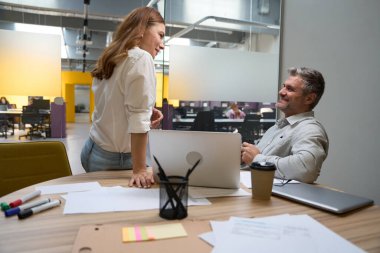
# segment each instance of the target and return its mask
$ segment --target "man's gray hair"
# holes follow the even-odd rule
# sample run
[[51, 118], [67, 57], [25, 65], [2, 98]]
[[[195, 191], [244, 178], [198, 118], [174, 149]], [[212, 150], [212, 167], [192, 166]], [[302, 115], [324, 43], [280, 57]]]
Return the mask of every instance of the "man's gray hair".
[[313, 109], [318, 103], [324, 92], [325, 84], [325, 83], [324, 79], [322, 75], [319, 71], [309, 68], [304, 67], [301, 67], [297, 68], [292, 68], [288, 69], [289, 75], [292, 76], [298, 76], [302, 79], [304, 84], [304, 88], [303, 91], [305, 95], [307, 94], [314, 93], [317, 95], [315, 100], [313, 104], [311, 104], [311, 109]]

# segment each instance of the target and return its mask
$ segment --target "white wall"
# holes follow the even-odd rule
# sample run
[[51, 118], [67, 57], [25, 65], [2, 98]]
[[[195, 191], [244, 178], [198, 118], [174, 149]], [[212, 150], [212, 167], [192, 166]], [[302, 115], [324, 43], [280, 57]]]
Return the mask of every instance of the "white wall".
[[326, 83], [325, 93], [316, 109], [316, 115], [326, 127], [330, 138], [330, 150], [329, 155], [323, 167], [319, 182], [351, 193], [372, 198], [380, 205], [380, 13], [380, 1], [376, 0], [284, 0], [282, 49], [281, 54], [282, 58], [280, 71], [282, 81], [287, 75], [286, 69], [292, 66], [308, 66], [320, 70], [324, 75]]
[[195, 47], [172, 45], [170, 49], [170, 64], [169, 95], [169, 99], [189, 100], [220, 101], [273, 102], [277, 100], [277, 85], [278, 61], [279, 55], [276, 53], [268, 53], [246, 52], [235, 50], [213, 48]]
[[85, 106], [85, 110], [81, 111], [84, 112], [89, 112], [90, 106], [90, 86], [86, 85], [75, 85], [74, 95], [75, 97], [75, 105], [82, 104]]

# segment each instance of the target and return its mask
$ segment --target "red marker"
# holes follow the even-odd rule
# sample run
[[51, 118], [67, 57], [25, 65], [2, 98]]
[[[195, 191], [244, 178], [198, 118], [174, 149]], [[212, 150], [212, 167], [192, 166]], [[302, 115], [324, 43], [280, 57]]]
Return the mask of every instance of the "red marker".
[[9, 206], [13, 208], [18, 206], [24, 203], [29, 200], [34, 198], [40, 195], [41, 194], [41, 190], [36, 190], [38, 191], [35, 191], [22, 197], [21, 198], [14, 201], [9, 204]]

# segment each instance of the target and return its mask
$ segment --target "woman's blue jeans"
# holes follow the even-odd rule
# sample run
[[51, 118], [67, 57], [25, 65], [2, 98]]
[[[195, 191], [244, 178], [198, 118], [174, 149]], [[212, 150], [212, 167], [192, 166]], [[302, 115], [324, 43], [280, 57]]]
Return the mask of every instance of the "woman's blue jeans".
[[97, 145], [91, 138], [88, 138], [81, 152], [81, 161], [82, 165], [86, 172], [100, 171], [104, 170], [123, 169], [132, 169], [132, 160], [131, 153], [123, 153], [111, 152], [104, 150]]

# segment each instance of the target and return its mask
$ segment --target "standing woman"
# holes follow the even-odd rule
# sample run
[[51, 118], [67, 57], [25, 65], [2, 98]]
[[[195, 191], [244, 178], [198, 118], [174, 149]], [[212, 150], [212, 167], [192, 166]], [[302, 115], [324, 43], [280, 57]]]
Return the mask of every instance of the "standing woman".
[[81, 152], [81, 161], [84, 168], [87, 172], [111, 169], [133, 169], [133, 174], [129, 186], [149, 187], [154, 183], [153, 174], [147, 171], [146, 160], [147, 132], [152, 128], [158, 127], [163, 117], [162, 113], [154, 108], [156, 95], [156, 86], [155, 71], [153, 59], [164, 47], [163, 40], [165, 32], [165, 25], [164, 20], [158, 11], [149, 7], [141, 7], [132, 11], [119, 26], [114, 35], [112, 43], [104, 51], [98, 60], [95, 68], [92, 72], [93, 80], [92, 88], [95, 96], [95, 106], [92, 125], [89, 136]]

